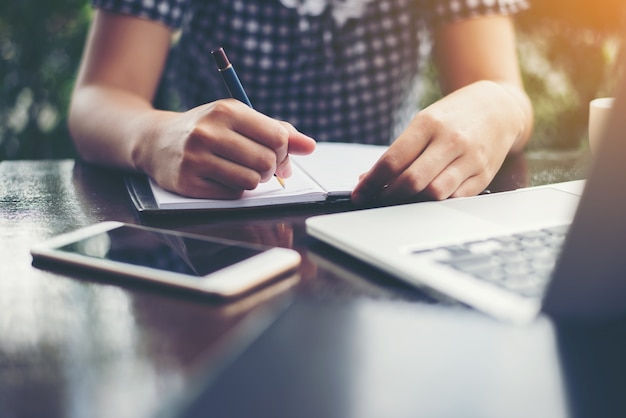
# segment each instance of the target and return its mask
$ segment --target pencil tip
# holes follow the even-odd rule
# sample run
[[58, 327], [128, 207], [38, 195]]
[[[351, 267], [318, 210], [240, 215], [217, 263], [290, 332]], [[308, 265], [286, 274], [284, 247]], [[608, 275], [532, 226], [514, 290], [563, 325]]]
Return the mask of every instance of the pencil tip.
[[284, 189], [285, 187], [285, 183], [284, 179], [283, 179], [277, 175], [276, 174], [274, 175], [279, 183], [282, 187]]

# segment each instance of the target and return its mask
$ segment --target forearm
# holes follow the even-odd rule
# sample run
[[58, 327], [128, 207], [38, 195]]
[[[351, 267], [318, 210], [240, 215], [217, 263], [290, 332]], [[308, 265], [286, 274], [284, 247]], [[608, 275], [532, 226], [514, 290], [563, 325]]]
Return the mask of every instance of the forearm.
[[[516, 41], [513, 23], [510, 18], [499, 16], [486, 16], [486, 17], [461, 21], [439, 27], [435, 33], [435, 58], [444, 94], [448, 94], [472, 85], [479, 85], [472, 91], [477, 92], [483, 106], [487, 105], [493, 113], [490, 118], [492, 123], [504, 123], [509, 124], [507, 131], [514, 136], [513, 140], [508, 136], [509, 152], [520, 152], [530, 138], [533, 125], [533, 112], [531, 103], [524, 89], [516, 52]], [[488, 106], [491, 101], [496, 106]], [[482, 89], [485, 94], [479, 94]]]
[[[509, 153], [518, 153], [522, 151], [530, 139], [533, 130], [534, 120], [534, 113], [532, 104], [522, 85], [503, 81], [494, 81], [508, 97], [503, 97], [502, 104], [502, 113], [507, 122], [510, 126], [515, 136], [510, 148]], [[498, 94], [494, 90], [494, 94]]]
[[172, 116], [171, 112], [166, 112], [155, 110], [150, 103], [134, 94], [121, 90], [105, 86], [93, 85], [79, 87], [73, 94], [69, 115], [69, 128], [78, 152], [82, 158], [89, 162], [131, 170], [147, 171], [142, 165], [141, 156], [145, 154], [144, 149], [154, 142], [160, 121]]
[[69, 111], [69, 128], [79, 154], [88, 162], [146, 173], [164, 188], [187, 196], [231, 199], [240, 197], [244, 190], [253, 189], [262, 181], [268, 181], [274, 173], [285, 176], [289, 174], [288, 152], [311, 153], [315, 142], [288, 125], [261, 114], [235, 100], [222, 100], [205, 104], [184, 112], [169, 112], [153, 109], [152, 101], [160, 81], [169, 50], [172, 30], [157, 22], [98, 10], [94, 17]]

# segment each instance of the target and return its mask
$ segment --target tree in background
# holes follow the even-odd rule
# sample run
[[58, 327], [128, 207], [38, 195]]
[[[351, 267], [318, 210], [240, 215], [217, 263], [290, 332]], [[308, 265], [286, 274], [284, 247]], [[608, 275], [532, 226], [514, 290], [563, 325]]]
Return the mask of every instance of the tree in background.
[[[75, 157], [75, 152], [66, 127], [66, 113], [91, 14], [89, 0], [2, 0], [0, 6], [0, 159], [49, 158]], [[530, 148], [576, 149], [586, 143], [587, 119], [587, 103], [593, 98], [610, 94], [614, 82], [613, 69], [617, 47], [616, 37], [622, 22], [625, 0], [531, 0], [531, 9], [518, 18], [520, 33], [520, 54], [526, 87], [534, 103], [536, 114], [536, 128]], [[436, 88], [432, 87], [427, 100], [435, 100]]]
[[74, 157], [74, 150], [68, 134], [65, 118], [74, 79], [85, 40], [91, 10], [86, 0], [6, 0], [0, 2], [0, 159], [47, 158]]
[[626, 7], [624, 0], [531, 0], [531, 8], [518, 18], [520, 56], [525, 85], [534, 104], [536, 119], [535, 131], [530, 148], [574, 148], [587, 144], [588, 102], [594, 98], [612, 95], [617, 79], [615, 66], [619, 48], [619, 35], [626, 35], [624, 28]]

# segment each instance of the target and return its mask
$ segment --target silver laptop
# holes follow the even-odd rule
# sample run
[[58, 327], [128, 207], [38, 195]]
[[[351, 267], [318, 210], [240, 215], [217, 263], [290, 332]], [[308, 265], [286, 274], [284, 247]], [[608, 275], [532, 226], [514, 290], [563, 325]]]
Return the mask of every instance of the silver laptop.
[[603, 141], [595, 152], [593, 163], [587, 180], [562, 183], [474, 197], [402, 205], [310, 217], [306, 222], [307, 231], [310, 235], [414, 285], [432, 289], [498, 318], [518, 322], [529, 322], [542, 312], [555, 318], [592, 320], [626, 314], [626, 82], [621, 82]]

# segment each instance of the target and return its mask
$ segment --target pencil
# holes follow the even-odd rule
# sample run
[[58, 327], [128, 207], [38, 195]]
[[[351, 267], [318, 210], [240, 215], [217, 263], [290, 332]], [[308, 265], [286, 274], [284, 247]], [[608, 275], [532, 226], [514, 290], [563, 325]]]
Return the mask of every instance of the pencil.
[[[252, 105], [232, 65], [226, 55], [222, 47], [220, 47], [211, 52], [217, 65], [218, 69], [231, 96], [252, 108]], [[282, 178], [275, 174], [273, 174], [283, 189], [285, 187], [285, 182]]]

